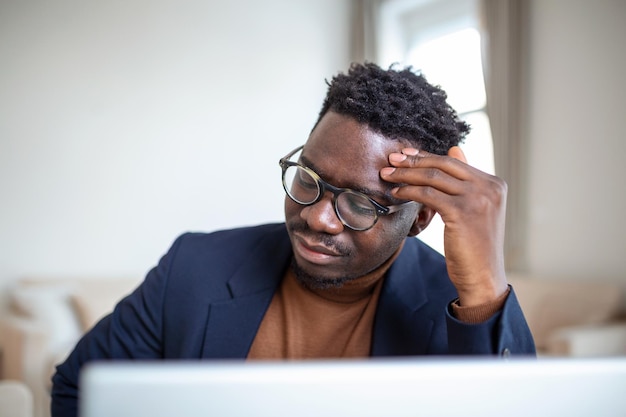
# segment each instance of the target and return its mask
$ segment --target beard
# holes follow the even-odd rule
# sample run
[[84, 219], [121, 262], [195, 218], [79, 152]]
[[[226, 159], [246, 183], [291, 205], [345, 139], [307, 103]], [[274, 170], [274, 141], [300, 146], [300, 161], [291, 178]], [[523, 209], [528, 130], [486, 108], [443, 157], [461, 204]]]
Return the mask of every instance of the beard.
[[291, 267], [298, 281], [307, 288], [314, 290], [323, 290], [340, 288], [347, 282], [355, 279], [358, 277], [345, 276], [332, 278], [332, 277], [315, 276], [310, 274], [300, 267], [293, 256], [291, 262]]

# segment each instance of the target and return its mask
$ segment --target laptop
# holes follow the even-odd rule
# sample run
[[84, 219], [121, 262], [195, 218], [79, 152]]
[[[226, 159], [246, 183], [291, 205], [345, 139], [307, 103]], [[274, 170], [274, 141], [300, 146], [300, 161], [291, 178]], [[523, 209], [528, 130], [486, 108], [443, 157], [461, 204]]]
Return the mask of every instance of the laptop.
[[271, 362], [218, 361], [174, 362], [101, 362], [87, 365], [81, 374], [79, 412], [81, 417], [154, 417], [199, 416], [238, 417], [245, 416], [270, 417], [377, 417], [452, 416], [456, 417], [567, 416], [626, 416], [626, 357], [602, 359], [522, 359], [505, 361], [500, 359], [414, 359], [322, 360]]

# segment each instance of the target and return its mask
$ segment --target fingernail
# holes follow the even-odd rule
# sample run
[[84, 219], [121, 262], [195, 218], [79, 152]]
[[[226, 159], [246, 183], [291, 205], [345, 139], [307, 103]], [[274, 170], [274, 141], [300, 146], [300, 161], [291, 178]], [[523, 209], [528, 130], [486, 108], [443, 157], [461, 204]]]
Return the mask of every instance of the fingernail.
[[404, 148], [402, 151], [403, 154], [411, 156], [416, 156], [420, 153], [419, 152], [417, 149], [413, 148]]
[[396, 169], [397, 168], [390, 167], [386, 167], [381, 169], [381, 175], [386, 176], [391, 175]]
[[389, 156], [389, 160], [392, 162], [400, 162], [404, 161], [407, 157], [407, 155], [399, 153], [391, 153]]

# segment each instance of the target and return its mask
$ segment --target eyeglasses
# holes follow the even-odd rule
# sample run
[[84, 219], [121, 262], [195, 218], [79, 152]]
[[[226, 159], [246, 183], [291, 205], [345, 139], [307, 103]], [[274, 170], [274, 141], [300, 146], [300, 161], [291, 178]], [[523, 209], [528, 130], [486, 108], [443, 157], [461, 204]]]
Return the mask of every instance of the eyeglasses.
[[282, 181], [285, 192], [296, 203], [306, 206], [312, 205], [321, 200], [326, 191], [333, 193], [333, 204], [336, 215], [344, 226], [356, 231], [366, 231], [375, 225], [380, 215], [388, 215], [418, 203], [411, 201], [396, 205], [386, 206], [381, 205], [365, 194], [348, 188], [338, 188], [322, 180], [319, 175], [309, 168], [290, 160], [296, 153], [302, 150], [304, 146], [300, 146], [281, 159], [279, 163], [282, 169]]

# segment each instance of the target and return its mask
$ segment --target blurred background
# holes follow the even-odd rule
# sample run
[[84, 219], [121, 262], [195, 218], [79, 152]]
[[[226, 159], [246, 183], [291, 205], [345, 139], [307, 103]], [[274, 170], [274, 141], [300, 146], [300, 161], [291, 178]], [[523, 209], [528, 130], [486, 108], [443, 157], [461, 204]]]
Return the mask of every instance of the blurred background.
[[[470, 161], [488, 171], [495, 168], [484, 93], [476, 90], [483, 74], [471, 66], [481, 62], [480, 2], [456, 1], [241, 0], [237, 1], [182, 0], [83, 1], [0, 0], [0, 291], [4, 308], [8, 288], [20, 278], [143, 277], [182, 231], [203, 231], [282, 220], [283, 195], [277, 159], [306, 140], [327, 89], [324, 81], [356, 60], [370, 59], [386, 66], [394, 61], [423, 68], [427, 76], [446, 87], [442, 68], [479, 77], [455, 82], [471, 87], [469, 104], [461, 98], [454, 102], [480, 133], [474, 141], [484, 143]], [[518, 17], [519, 55], [513, 66], [520, 81], [515, 112], [518, 127], [508, 165], [515, 164], [515, 176], [506, 175], [515, 223], [507, 235], [510, 270], [581, 280], [610, 281], [626, 288], [626, 247], [625, 142], [623, 124], [625, 118], [626, 74], [626, 2], [619, 0], [527, 0]], [[444, 43], [427, 43], [455, 33], [463, 51], [479, 51], [454, 63], [430, 64], [430, 59], [460, 55]], [[433, 226], [429, 240], [438, 248], [439, 231]]]
[[[626, 226], [625, 157], [626, 83], [626, 0], [107, 0], [0, 0], [0, 378], [18, 380], [33, 396], [29, 403], [36, 417], [48, 416], [51, 373], [85, 331], [144, 278], [177, 236], [186, 231], [207, 231], [283, 220], [283, 198], [278, 159], [307, 139], [327, 90], [325, 81], [354, 61], [413, 66], [448, 92], [450, 102], [474, 130], [463, 146], [471, 164], [505, 179], [509, 186], [505, 251], [508, 272], [531, 328], [540, 356], [601, 356], [626, 354]], [[442, 225], [438, 218], [420, 237], [442, 253]]]

